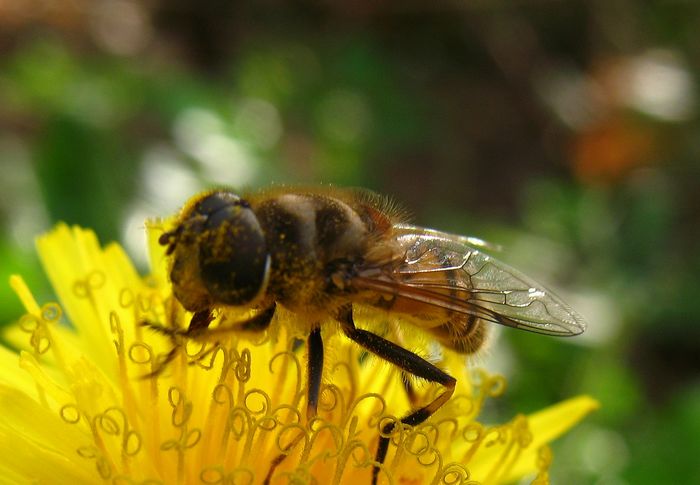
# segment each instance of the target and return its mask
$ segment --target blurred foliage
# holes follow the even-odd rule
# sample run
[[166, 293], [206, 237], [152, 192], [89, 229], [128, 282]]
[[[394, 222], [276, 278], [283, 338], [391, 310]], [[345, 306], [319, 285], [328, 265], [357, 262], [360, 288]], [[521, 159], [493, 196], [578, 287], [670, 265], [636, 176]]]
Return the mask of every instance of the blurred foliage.
[[[700, 3], [688, 2], [450, 2], [446, 1], [254, 2], [127, 0], [7, 0], [0, 5], [0, 279], [21, 272], [43, 300], [52, 296], [29, 241], [59, 220], [94, 228], [103, 241], [120, 240], [144, 268], [143, 219], [172, 212], [193, 192], [212, 185], [255, 187], [273, 182], [360, 185], [391, 195], [409, 210], [418, 224], [484, 237], [507, 248], [499, 257], [556, 287], [589, 319], [589, 331], [580, 340], [564, 341], [504, 330], [484, 361], [507, 374], [510, 390], [492, 413], [527, 412], [579, 392], [591, 393], [604, 405], [596, 415], [555, 447], [554, 483], [698, 483], [700, 387], [700, 307], [693, 302], [700, 292], [700, 195], [699, 38]], [[0, 322], [16, 320], [22, 309], [6, 284], [0, 287]]]

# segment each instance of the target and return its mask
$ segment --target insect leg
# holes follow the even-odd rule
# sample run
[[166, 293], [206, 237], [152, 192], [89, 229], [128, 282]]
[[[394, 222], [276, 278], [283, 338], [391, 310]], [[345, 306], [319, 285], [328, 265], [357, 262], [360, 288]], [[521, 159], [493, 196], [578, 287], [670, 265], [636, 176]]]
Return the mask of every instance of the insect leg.
[[276, 311], [276, 304], [272, 303], [267, 309], [258, 313], [257, 315], [246, 321], [235, 325], [237, 331], [250, 332], [262, 332], [268, 328]]
[[[324, 348], [320, 329], [318, 327], [311, 331], [307, 341], [308, 357], [308, 363], [307, 370], [308, 374], [307, 405], [307, 421], [316, 416], [323, 368], [324, 354]], [[287, 453], [297, 445], [303, 436], [300, 434], [285, 447], [284, 452], [279, 455], [272, 460], [268, 473], [263, 481], [263, 485], [269, 484], [275, 470], [284, 460], [288, 456]]]
[[159, 361], [151, 372], [141, 377], [144, 378], [151, 378], [156, 377], [162, 373], [169, 363], [173, 361], [182, 345], [179, 341], [182, 336], [188, 337], [192, 334], [200, 333], [206, 329], [213, 319], [210, 309], [196, 312], [192, 315], [188, 329], [184, 330], [176, 328], [163, 326], [145, 321], [140, 324], [170, 337], [173, 346], [163, 359]]
[[[202, 331], [203, 334], [209, 337], [233, 332], [240, 333], [247, 332], [258, 333], [267, 329], [272, 321], [276, 308], [276, 304], [272, 303], [268, 308], [260, 312], [250, 319], [240, 322], [230, 326], [219, 327], [215, 329], [207, 329], [206, 332]], [[190, 362], [190, 366], [201, 361], [220, 347], [220, 341], [217, 340], [205, 351], [198, 355], [194, 361]]]
[[[158, 376], [176, 356], [178, 351], [182, 346], [182, 339], [194, 339], [234, 332], [249, 331], [259, 332], [264, 330], [270, 325], [277, 306], [273, 303], [267, 308], [249, 319], [227, 327], [211, 329], [207, 328], [214, 318], [210, 309], [194, 313], [186, 330], [158, 325], [147, 321], [141, 322], [141, 325], [170, 337], [173, 347], [157, 365], [153, 371], [142, 377], [149, 378]], [[198, 357], [198, 361], [217, 347], [217, 341], [211, 349]]]
[[307, 341], [308, 355], [308, 370], [307, 419], [311, 419], [316, 415], [323, 368], [324, 355], [324, 351], [320, 328], [315, 328], [310, 334]]
[[147, 327], [161, 334], [169, 336], [174, 339], [177, 336], [183, 336], [192, 337], [193, 335], [206, 329], [213, 319], [211, 312], [208, 308], [207, 310], [199, 311], [194, 313], [187, 329], [182, 329], [174, 327], [170, 327], [148, 321], [141, 321], [140, 326]]
[[176, 356], [179, 348], [179, 345], [174, 342], [173, 346], [165, 357], [158, 361], [152, 371], [140, 377], [141, 379], [145, 379], [154, 378], [160, 375], [170, 362], [172, 362]]
[[[356, 328], [352, 316], [352, 307], [348, 305], [340, 310], [338, 317], [345, 335], [367, 350], [381, 358], [395, 365], [407, 373], [440, 384], [445, 387], [445, 391], [428, 404], [413, 411], [402, 418], [401, 422], [411, 426], [415, 426], [425, 421], [444, 404], [448, 401], [454, 392], [456, 384], [456, 379], [414, 353], [394, 343], [368, 331]], [[388, 424], [383, 427], [379, 442], [375, 460], [380, 464], [384, 462], [388, 450], [389, 440], [388, 434], [393, 430], [394, 424]], [[378, 479], [379, 467], [375, 465], [372, 475], [372, 485], [376, 484]]]
[[[220, 326], [213, 329], [208, 329], [201, 334], [207, 336], [207, 337], [217, 335], [229, 333], [256, 332], [261, 332], [268, 328], [275, 313], [276, 308], [276, 304], [272, 303], [269, 307], [259, 312], [254, 316], [247, 320], [233, 323], [230, 325]], [[189, 335], [185, 335], [196, 339], [199, 335]]]
[[195, 312], [192, 317], [189, 324], [187, 331], [185, 332], [185, 336], [191, 336], [194, 334], [201, 333], [205, 331], [214, 318], [210, 309], [206, 309], [206, 310]]
[[[258, 333], [263, 331], [268, 328], [274, 315], [276, 307], [274, 303], [271, 306], [249, 319], [242, 322], [236, 323], [233, 327], [229, 326], [221, 327], [207, 330], [206, 336], [218, 335], [235, 332], [238, 333], [249, 332]], [[202, 361], [208, 356], [219, 349], [221, 345], [220, 341], [216, 339], [207, 350], [198, 354], [193, 361], [189, 362], [189, 365], [194, 365]]]
[[[419, 397], [415, 390], [413, 383], [411, 382], [410, 375], [403, 371], [402, 370], [401, 375], [402, 383], [407, 396], [412, 406], [417, 406]], [[396, 322], [390, 322], [389, 329], [392, 340], [404, 348], [407, 347], [401, 331]]]

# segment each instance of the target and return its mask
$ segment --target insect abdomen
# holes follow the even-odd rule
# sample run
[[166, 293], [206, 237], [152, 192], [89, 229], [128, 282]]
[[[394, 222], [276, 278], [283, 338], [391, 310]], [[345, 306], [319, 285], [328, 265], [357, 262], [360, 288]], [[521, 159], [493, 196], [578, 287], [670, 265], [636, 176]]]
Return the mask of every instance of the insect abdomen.
[[426, 330], [441, 343], [444, 347], [449, 348], [461, 354], [471, 354], [476, 352], [484, 346], [488, 336], [488, 329], [487, 324], [474, 315], [453, 315], [452, 319], [441, 325]]

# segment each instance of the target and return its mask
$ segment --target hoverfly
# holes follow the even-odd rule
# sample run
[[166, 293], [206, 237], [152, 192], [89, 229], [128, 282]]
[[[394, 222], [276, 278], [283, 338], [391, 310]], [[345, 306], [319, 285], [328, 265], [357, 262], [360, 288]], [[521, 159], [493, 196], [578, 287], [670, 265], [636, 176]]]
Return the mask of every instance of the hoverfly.
[[[452, 397], [457, 379], [404, 347], [390, 335], [382, 336], [355, 326], [353, 309], [360, 307], [385, 311], [409, 325], [421, 329], [445, 347], [462, 354], [472, 354], [484, 345], [490, 323], [556, 336], [579, 335], [587, 326], [579, 315], [555, 295], [526, 276], [482, 252], [483, 246], [477, 240], [405, 224], [398, 210], [381, 197], [363, 190], [326, 188], [307, 189], [279, 187], [241, 196], [223, 189], [209, 191], [191, 198], [181, 211], [173, 228], [159, 236], [170, 259], [170, 276], [174, 297], [193, 315], [188, 328], [180, 334], [194, 339], [206, 334], [215, 310], [232, 307], [254, 310], [252, 317], [233, 326], [232, 331], [263, 331], [268, 327], [278, 306], [297, 314], [307, 336], [308, 362], [307, 417], [316, 415], [324, 356], [321, 323], [330, 320], [338, 321], [344, 334], [367, 351], [397, 366], [403, 373], [440, 384], [445, 390], [430, 402], [409, 412], [400, 422], [414, 426], [422, 423]], [[382, 464], [387, 454], [391, 425], [386, 426], [379, 440], [375, 461]], [[372, 483], [376, 483], [379, 468], [374, 467]], [[166, 357], [164, 364], [174, 357], [174, 350]]]

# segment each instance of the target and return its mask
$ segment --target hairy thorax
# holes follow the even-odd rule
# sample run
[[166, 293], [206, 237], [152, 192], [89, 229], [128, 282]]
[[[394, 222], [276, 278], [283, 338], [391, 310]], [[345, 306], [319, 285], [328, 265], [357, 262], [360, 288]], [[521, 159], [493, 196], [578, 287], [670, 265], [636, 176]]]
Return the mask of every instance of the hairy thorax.
[[359, 213], [348, 204], [338, 199], [316, 194], [285, 194], [264, 201], [253, 207], [265, 232], [267, 245], [272, 261], [268, 294], [290, 310], [309, 313], [325, 309], [343, 299], [334, 288], [333, 276], [335, 271], [344, 267], [349, 268], [361, 263], [367, 253], [367, 242], [370, 229]]

